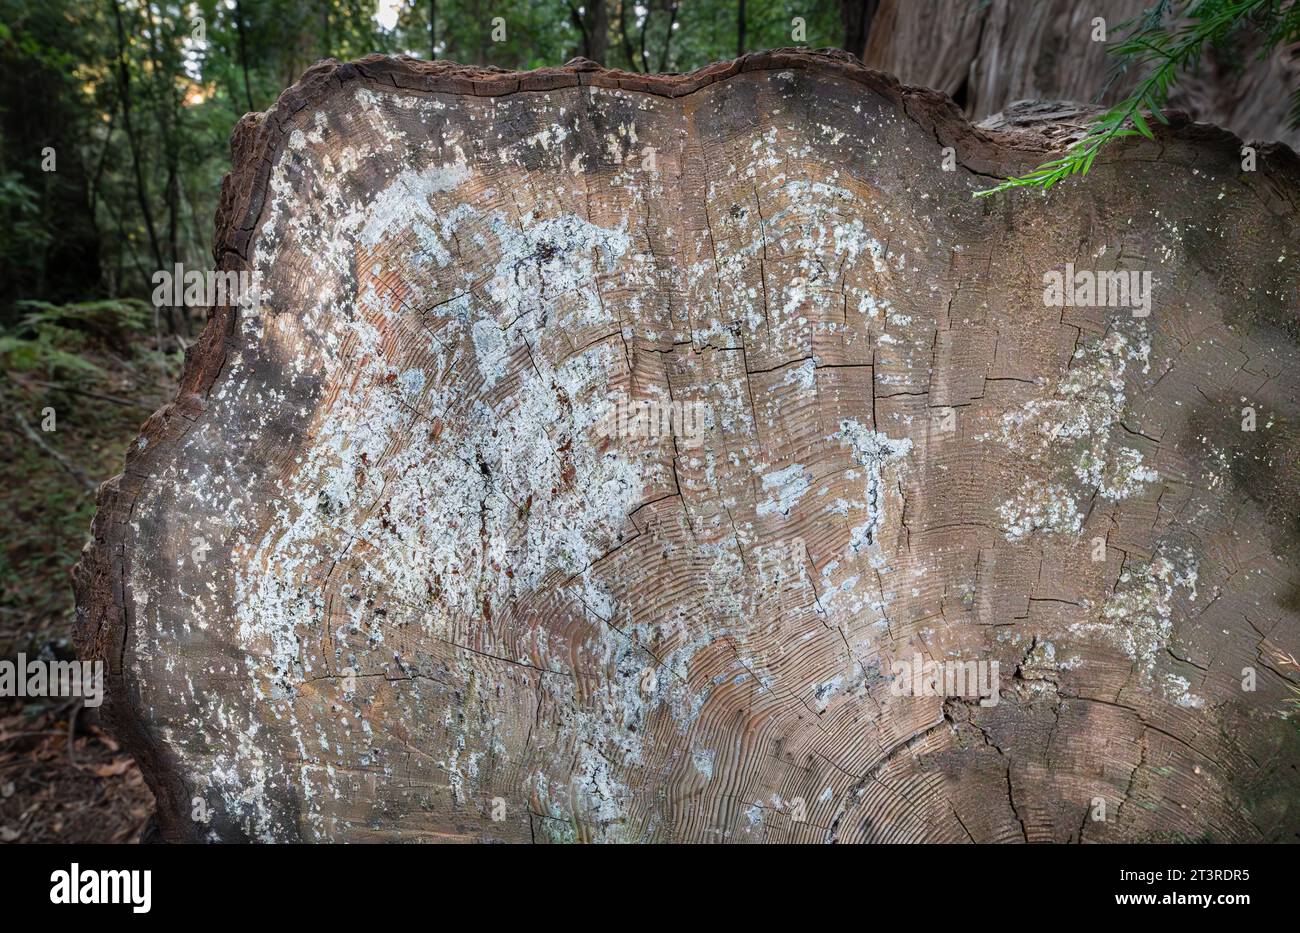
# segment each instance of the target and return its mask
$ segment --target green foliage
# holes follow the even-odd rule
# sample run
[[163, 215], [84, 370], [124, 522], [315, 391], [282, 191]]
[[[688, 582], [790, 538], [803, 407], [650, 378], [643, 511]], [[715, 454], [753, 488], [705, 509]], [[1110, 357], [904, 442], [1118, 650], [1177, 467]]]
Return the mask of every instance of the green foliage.
[[103, 370], [85, 355], [90, 348], [109, 348], [119, 351], [129, 350], [130, 336], [146, 331], [151, 310], [147, 304], [137, 299], [107, 299], [59, 306], [42, 301], [28, 300], [17, 302], [26, 313], [15, 327], [0, 336], [0, 363], [8, 373], [38, 373], [52, 379], [67, 378], [73, 381], [103, 376]]
[[39, 261], [39, 256], [50, 242], [52, 236], [41, 218], [39, 194], [24, 182], [21, 174], [15, 171], [0, 172], [0, 264], [8, 268]]
[[[1144, 75], [1128, 97], [1097, 118], [1084, 137], [1071, 145], [1061, 157], [1044, 163], [1025, 175], [1009, 178], [992, 188], [975, 193], [978, 198], [1017, 188], [1048, 189], [1065, 178], [1088, 173], [1098, 153], [1113, 140], [1140, 135], [1154, 140], [1148, 119], [1167, 122], [1161, 110], [1179, 73], [1195, 68], [1205, 47], [1223, 45], [1232, 34], [1249, 26], [1262, 31], [1266, 40], [1263, 56], [1274, 47], [1300, 41], [1300, 4], [1292, 0], [1192, 0], [1176, 4], [1171, 0], [1160, 0], [1147, 13], [1118, 27], [1123, 36], [1110, 50], [1121, 70], [1136, 69]], [[1300, 123], [1300, 89], [1293, 98], [1295, 119]]]
[[[93, 492], [98, 481], [120, 470], [127, 444], [133, 439], [143, 418], [172, 395], [181, 352], [160, 352], [151, 325], [154, 309], [141, 301], [111, 299], [61, 305], [35, 300], [19, 302], [19, 318], [0, 338], [0, 447], [0, 512], [8, 517], [5, 534], [0, 537], [0, 613], [7, 621], [0, 645], [5, 653], [46, 644], [64, 635], [73, 610], [67, 575], [82, 545], [95, 508]], [[46, 425], [47, 411], [54, 419]]]

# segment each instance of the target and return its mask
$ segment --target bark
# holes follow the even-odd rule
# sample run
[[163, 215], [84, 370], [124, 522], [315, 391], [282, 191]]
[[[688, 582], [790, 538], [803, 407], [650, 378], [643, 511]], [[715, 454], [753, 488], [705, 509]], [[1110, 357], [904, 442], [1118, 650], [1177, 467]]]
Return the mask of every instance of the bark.
[[[609, 14], [607, 0], [594, 0], [583, 4], [568, 3], [571, 18], [579, 30], [582, 41], [582, 57], [599, 64], [604, 64], [608, 50]], [[644, 43], [642, 43], [642, 59], [644, 64]], [[620, 16], [624, 15], [620, 7]]]
[[[1102, 0], [1084, 5], [1068, 0], [970, 2], [966, 0], [881, 0], [861, 56], [867, 65], [896, 75], [903, 81], [946, 91], [974, 119], [983, 119], [1019, 100], [1056, 100], [1110, 104], [1122, 99], [1141, 76], [1132, 73], [1113, 79], [1113, 63], [1103, 43], [1090, 40], [1093, 18], [1105, 18], [1110, 41], [1122, 35], [1118, 27], [1151, 8], [1151, 0]], [[1259, 38], [1245, 35], [1226, 49], [1208, 48], [1198, 69], [1181, 76], [1171, 92], [1169, 106], [1187, 111], [1195, 119], [1219, 124], [1247, 139], [1281, 140], [1294, 147], [1300, 144], [1300, 133], [1288, 126], [1288, 93], [1300, 84], [1300, 60], [1285, 48], [1259, 60]]]
[[588, 0], [584, 5], [584, 33], [588, 41], [586, 58], [604, 65], [608, 52], [609, 30], [608, 5], [607, 0]]
[[[973, 128], [942, 93], [907, 87], [844, 56], [783, 49], [677, 76], [628, 75], [586, 63], [522, 74], [382, 57], [317, 64], [274, 107], [239, 124], [217, 224], [220, 266], [263, 275], [261, 306], [218, 309], [190, 357], [177, 400], [147, 421], [121, 476], [104, 486], [90, 542], [77, 569], [79, 650], [107, 663], [108, 719], [156, 791], [162, 837], [174, 840], [879, 841], [1282, 840], [1300, 830], [1293, 777], [1300, 738], [1283, 716], [1290, 691], [1274, 650], [1299, 653], [1300, 332], [1294, 314], [1300, 160], [1283, 145], [1261, 148], [1258, 172], [1241, 173], [1235, 136], [1181, 119], [1105, 152], [1088, 178], [1051, 191], [974, 201], [972, 192], [1036, 163], [1077, 129], [1070, 114], [1019, 119], [1016, 132]], [[1069, 263], [1083, 270], [1154, 272], [1152, 310], [1045, 304], [1044, 275]], [[900, 696], [897, 664], [919, 658], [999, 666], [998, 689]], [[654, 403], [677, 418], [664, 427], [610, 422], [611, 406]], [[1258, 410], [1257, 430], [1242, 431], [1243, 405]]]

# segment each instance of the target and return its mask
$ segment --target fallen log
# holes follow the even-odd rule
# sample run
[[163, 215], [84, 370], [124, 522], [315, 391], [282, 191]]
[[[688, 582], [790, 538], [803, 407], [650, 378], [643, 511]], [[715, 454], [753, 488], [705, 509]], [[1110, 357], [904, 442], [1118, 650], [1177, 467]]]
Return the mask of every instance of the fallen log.
[[583, 62], [522, 74], [382, 57], [317, 64], [269, 110], [239, 124], [217, 224], [217, 263], [256, 282], [255, 300], [218, 307], [189, 359], [178, 398], [147, 421], [121, 476], [108, 483], [77, 576], [79, 650], [107, 663], [107, 716], [154, 788], [165, 840], [656, 841], [1063, 841], [1295, 839], [1300, 741], [1285, 713], [1300, 634], [1297, 473], [1300, 456], [1297, 198], [1300, 163], [1286, 146], [1263, 147], [1245, 172], [1239, 139], [1184, 119], [1106, 151], [1087, 178], [1050, 191], [974, 199], [972, 193], [1042, 161], [1060, 134], [974, 129], [942, 93], [901, 86], [846, 56], [785, 49], [674, 76], [629, 75]]

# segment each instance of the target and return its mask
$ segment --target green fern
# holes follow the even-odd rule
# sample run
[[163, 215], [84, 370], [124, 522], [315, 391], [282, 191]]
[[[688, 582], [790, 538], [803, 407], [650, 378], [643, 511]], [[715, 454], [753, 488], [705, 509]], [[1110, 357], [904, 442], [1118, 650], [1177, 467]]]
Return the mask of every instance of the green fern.
[[103, 376], [103, 369], [86, 358], [84, 351], [95, 346], [128, 347], [134, 335], [147, 331], [152, 308], [138, 299], [107, 299], [61, 305], [38, 301], [19, 301], [16, 306], [25, 313], [11, 332], [0, 337], [0, 363], [9, 372], [40, 372], [52, 377], [63, 376], [93, 379]]

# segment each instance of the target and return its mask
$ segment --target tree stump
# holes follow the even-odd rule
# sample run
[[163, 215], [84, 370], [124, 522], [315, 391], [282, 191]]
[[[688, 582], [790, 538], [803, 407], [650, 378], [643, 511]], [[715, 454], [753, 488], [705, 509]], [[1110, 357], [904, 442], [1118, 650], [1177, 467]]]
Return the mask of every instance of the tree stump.
[[80, 651], [108, 664], [109, 719], [156, 791], [160, 834], [168, 840], [651, 841], [1062, 841], [1295, 839], [1300, 740], [1286, 716], [1300, 634], [1300, 351], [1296, 309], [1300, 162], [1285, 146], [1262, 147], [1248, 172], [1235, 136], [1182, 120], [1107, 151], [1087, 176], [1049, 192], [971, 197], [1058, 146], [1050, 132], [975, 130], [943, 94], [903, 86], [846, 56], [784, 49], [676, 76], [634, 76], [583, 63], [522, 74], [382, 57], [318, 64], [269, 111], [239, 124], [217, 224], [218, 267], [258, 277], [257, 303], [216, 307], [174, 402], [147, 421], [120, 477], [106, 484], [78, 577]]

